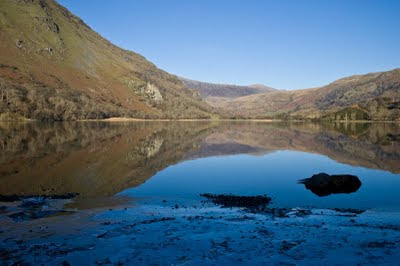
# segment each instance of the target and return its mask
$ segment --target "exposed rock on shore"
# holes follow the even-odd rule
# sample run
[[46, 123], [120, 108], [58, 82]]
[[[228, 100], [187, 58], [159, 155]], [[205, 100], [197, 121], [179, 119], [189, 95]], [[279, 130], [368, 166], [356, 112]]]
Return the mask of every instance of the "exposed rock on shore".
[[271, 198], [265, 195], [251, 196], [239, 196], [228, 194], [211, 194], [205, 193], [200, 195], [203, 197], [207, 197], [206, 198], [214, 203], [214, 204], [221, 205], [224, 207], [256, 207], [269, 204], [271, 200]]

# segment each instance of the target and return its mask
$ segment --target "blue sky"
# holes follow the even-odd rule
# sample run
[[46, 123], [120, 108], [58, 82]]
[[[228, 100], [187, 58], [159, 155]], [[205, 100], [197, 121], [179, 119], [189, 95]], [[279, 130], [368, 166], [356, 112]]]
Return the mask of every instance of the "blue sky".
[[321, 86], [341, 77], [371, 72], [389, 70], [400, 66], [400, 1], [394, 0], [302, 0], [189, 0], [87, 0], [83, 1], [69, 0], [59, 0], [59, 2], [81, 18], [96, 31], [115, 44], [141, 54], [161, 68], [171, 73], [196, 80], [219, 83], [246, 84], [262, 83], [279, 89], [295, 89]]

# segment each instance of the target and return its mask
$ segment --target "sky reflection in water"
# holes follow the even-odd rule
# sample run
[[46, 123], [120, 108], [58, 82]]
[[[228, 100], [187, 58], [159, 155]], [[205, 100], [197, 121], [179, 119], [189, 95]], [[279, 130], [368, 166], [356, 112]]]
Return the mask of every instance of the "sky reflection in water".
[[[400, 176], [386, 171], [369, 169], [364, 167], [356, 167], [339, 163], [325, 156], [321, 155], [295, 151], [278, 151], [258, 156], [248, 155], [238, 155], [211, 157], [187, 161], [170, 167], [158, 173], [144, 184], [136, 188], [130, 189], [121, 194], [137, 196], [184, 197], [196, 197], [201, 193], [231, 193], [241, 195], [247, 195], [266, 194], [272, 197], [275, 204], [288, 207], [303, 206], [352, 208], [368, 208], [377, 207], [400, 206], [400, 197], [398, 197], [398, 191], [400, 187]], [[320, 172], [331, 174], [351, 174], [359, 177], [362, 185], [356, 192], [348, 194], [334, 194], [321, 198], [305, 188], [304, 184], [298, 184], [298, 180], [309, 177]]]
[[[292, 207], [297, 206], [373, 208], [400, 206], [400, 198], [397, 194], [400, 188], [400, 129], [398, 124], [340, 124], [225, 122], [149, 122], [125, 123], [82, 123], [45, 123], [0, 124], [0, 195], [61, 195], [69, 193], [78, 193], [80, 199], [91, 199], [121, 195], [143, 198], [166, 198], [198, 199], [200, 193], [231, 193], [243, 195], [267, 194], [273, 198], [273, 204]], [[332, 175], [348, 174], [357, 176], [363, 185], [355, 192], [347, 194], [334, 194], [321, 197], [297, 182], [322, 172]]]

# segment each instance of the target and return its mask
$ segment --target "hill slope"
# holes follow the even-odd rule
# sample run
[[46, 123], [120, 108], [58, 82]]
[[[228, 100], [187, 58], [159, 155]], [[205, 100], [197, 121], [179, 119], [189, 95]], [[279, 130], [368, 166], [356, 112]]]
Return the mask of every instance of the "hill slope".
[[205, 99], [216, 97], [229, 98], [237, 98], [243, 96], [264, 93], [274, 91], [274, 89], [264, 85], [258, 84], [246, 86], [242, 86], [227, 84], [218, 84], [202, 82], [188, 79], [179, 77], [179, 79], [189, 88], [194, 90], [198, 92], [201, 97]]
[[260, 117], [309, 118], [322, 118], [332, 120], [348, 120], [361, 119], [384, 120], [400, 120], [400, 69], [396, 69], [391, 71], [352, 76], [338, 80], [326, 86], [311, 89], [290, 91], [272, 91], [255, 95], [251, 95], [220, 101], [209, 100], [208, 102], [212, 105], [230, 112], [235, 116]]
[[3, 118], [21, 116], [41, 120], [69, 120], [103, 118], [115, 116], [124, 116], [148, 118], [209, 118], [211, 108], [201, 100], [195, 97], [193, 92], [187, 89], [178, 78], [159, 69], [140, 55], [120, 48], [112, 44], [91, 29], [80, 19], [72, 14], [53, 0], [1, 0], [0, 8], [0, 113]]

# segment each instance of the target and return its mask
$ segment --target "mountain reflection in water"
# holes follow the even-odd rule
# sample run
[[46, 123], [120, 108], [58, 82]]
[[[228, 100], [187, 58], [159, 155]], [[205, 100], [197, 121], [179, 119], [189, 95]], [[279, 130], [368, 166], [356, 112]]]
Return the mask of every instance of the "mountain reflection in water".
[[[40, 123], [0, 123], [0, 195], [60, 195], [77, 192], [81, 198], [112, 196], [124, 190], [141, 185], [161, 170], [183, 161], [207, 157], [240, 154], [262, 155], [281, 150], [291, 150], [324, 155], [338, 162], [350, 165], [388, 171], [397, 175], [400, 171], [400, 155], [399, 124], [379, 124], [347, 123], [327, 124], [299, 123], [213, 122], [152, 122], [113, 123], [91, 122], [57, 123], [50, 124]], [[296, 180], [301, 178], [300, 173]]]

